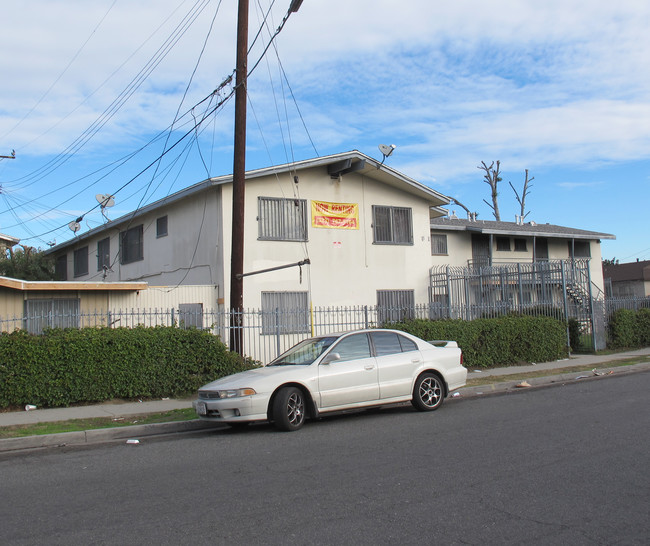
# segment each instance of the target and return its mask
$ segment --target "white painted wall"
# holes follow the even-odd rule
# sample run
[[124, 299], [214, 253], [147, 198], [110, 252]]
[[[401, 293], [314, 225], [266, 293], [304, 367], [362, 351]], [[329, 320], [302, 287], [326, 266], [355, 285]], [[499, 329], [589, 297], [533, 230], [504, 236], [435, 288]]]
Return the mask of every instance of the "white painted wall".
[[[300, 181], [296, 187], [292, 175], [286, 174], [279, 178], [272, 177], [247, 182], [245, 214], [246, 220], [245, 243], [245, 273], [297, 262], [309, 258], [312, 264], [302, 268], [302, 283], [298, 267], [244, 278], [244, 307], [255, 308], [261, 306], [261, 291], [310, 291], [313, 306], [336, 306], [374, 304], [377, 300], [377, 290], [415, 290], [415, 302], [422, 303], [428, 302], [428, 275], [431, 259], [429, 232], [429, 202], [357, 173], [344, 175], [341, 180], [332, 180], [322, 167], [300, 172]], [[309, 212], [312, 200], [342, 203], [355, 203], [359, 205], [359, 230], [312, 227], [310, 217], [307, 242], [269, 241], [258, 240], [258, 196], [291, 198], [306, 199]], [[411, 207], [413, 220], [413, 245], [373, 245], [372, 205]], [[223, 202], [227, 203], [231, 200], [229, 186], [224, 188]], [[224, 209], [224, 222], [230, 222], [231, 211]], [[229, 279], [225, 278], [225, 293], [229, 295]], [[225, 249], [228, 254], [230, 243], [225, 241]]]

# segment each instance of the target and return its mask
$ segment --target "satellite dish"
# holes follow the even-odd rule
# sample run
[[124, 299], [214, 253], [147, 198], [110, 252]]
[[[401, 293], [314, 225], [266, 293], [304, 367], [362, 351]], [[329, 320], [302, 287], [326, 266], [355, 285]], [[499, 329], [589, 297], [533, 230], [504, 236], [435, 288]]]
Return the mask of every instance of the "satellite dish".
[[396, 147], [395, 145], [387, 145], [381, 144], [378, 146], [381, 153], [386, 157], [390, 156], [392, 154]]
[[396, 146], [392, 144], [388, 145], [380, 144], [378, 147], [383, 156], [381, 163], [378, 167], [382, 165], [386, 159], [386, 158], [390, 156], [396, 148]]
[[79, 231], [81, 228], [80, 223], [76, 221], [73, 221], [68, 224], [69, 229], [75, 233]]
[[115, 205], [114, 196], [113, 196], [109, 194], [97, 194], [95, 197], [102, 209], [107, 207], [109, 208]]

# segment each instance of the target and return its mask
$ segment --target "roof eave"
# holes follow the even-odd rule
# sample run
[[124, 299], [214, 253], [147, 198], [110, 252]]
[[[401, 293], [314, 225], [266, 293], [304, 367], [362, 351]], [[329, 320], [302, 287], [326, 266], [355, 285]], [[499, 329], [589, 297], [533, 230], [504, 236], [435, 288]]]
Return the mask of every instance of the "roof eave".
[[88, 291], [136, 291], [145, 290], [149, 287], [147, 282], [85, 282], [63, 281], [28, 281], [0, 276], [0, 287], [8, 288], [23, 291], [63, 290]]

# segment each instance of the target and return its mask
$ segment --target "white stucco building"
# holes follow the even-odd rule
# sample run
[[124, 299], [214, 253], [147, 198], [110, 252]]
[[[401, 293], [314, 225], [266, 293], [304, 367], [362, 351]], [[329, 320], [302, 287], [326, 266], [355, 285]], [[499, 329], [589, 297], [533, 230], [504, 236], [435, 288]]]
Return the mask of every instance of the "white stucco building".
[[[431, 252], [430, 220], [447, 213], [441, 207], [450, 203], [448, 197], [356, 151], [248, 172], [246, 176], [244, 267], [245, 274], [310, 260], [309, 265], [291, 267], [244, 277], [244, 308], [255, 308], [289, 305], [338, 306], [398, 302], [427, 303], [429, 271], [434, 262]], [[56, 258], [58, 279], [73, 281], [145, 281], [151, 286], [200, 285], [214, 287], [214, 302], [200, 302], [207, 306], [228, 305], [230, 266], [232, 199], [232, 175], [203, 181], [123, 217], [95, 228], [49, 250]]]
[[[245, 194], [244, 309], [302, 308], [364, 305], [409, 306], [437, 301], [432, 274], [445, 266], [473, 267], [579, 259], [588, 259], [591, 281], [597, 292], [603, 292], [600, 240], [615, 238], [608, 234], [545, 224], [463, 220], [447, 216], [450, 198], [357, 151], [247, 172]], [[47, 251], [55, 256], [59, 280], [82, 282], [143, 281], [150, 287], [209, 286], [209, 301], [178, 301], [185, 306], [198, 304], [208, 309], [227, 308], [230, 291], [230, 264], [232, 212], [232, 175], [205, 180], [102, 226], [95, 228]]]

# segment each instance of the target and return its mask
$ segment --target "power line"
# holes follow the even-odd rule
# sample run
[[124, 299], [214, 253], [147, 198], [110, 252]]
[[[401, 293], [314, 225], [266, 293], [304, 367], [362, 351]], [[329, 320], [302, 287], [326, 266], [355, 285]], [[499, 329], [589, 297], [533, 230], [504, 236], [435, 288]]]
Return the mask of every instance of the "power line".
[[0, 139], [4, 139], [17, 128], [31, 115], [60, 80], [77, 58], [102, 24], [115, 5], [118, 0], [114, 0], [87, 38], [76, 52], [61, 73], [59, 74], [48, 88], [27, 113], [10, 129], [6, 133], [0, 137]]
[[[22, 187], [28, 187], [41, 180], [68, 161], [88, 143], [124, 105], [164, 59], [196, 20], [211, 0], [197, 0], [188, 13], [184, 16], [182, 20], [155, 53], [138, 73], [93, 123], [59, 154], [35, 171], [10, 182], [14, 183], [23, 182]], [[121, 67], [120, 67], [92, 93], [88, 96], [86, 100], [107, 82]]]
[[[200, 119], [194, 123], [190, 129], [185, 133], [170, 147], [165, 147], [164, 151], [155, 159], [119, 188], [110, 194], [115, 195], [128, 186], [139, 177], [160, 161], [163, 157], [167, 155], [192, 133], [198, 134], [199, 129], [205, 121], [218, 111], [235, 93], [236, 88], [231, 89], [227, 94], [218, 101], [216, 105], [210, 107], [213, 98], [218, 95], [224, 88], [232, 82], [232, 75], [230, 75], [212, 93], [200, 101], [184, 115], [190, 114], [194, 117], [193, 110], [205, 102], [209, 100], [207, 109], [203, 113]], [[267, 52], [270, 46], [281, 31], [286, 23], [291, 12], [290, 10], [285, 16], [281, 24], [272, 36], [257, 61], [248, 73], [248, 76], [253, 72]], [[45, 232], [31, 238], [39, 238], [65, 228], [67, 224]], [[99, 203], [81, 215], [82, 218], [100, 206]], [[140, 205], [132, 214], [135, 215], [139, 209]]]

